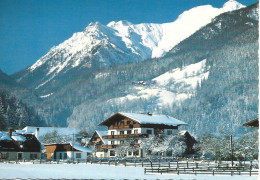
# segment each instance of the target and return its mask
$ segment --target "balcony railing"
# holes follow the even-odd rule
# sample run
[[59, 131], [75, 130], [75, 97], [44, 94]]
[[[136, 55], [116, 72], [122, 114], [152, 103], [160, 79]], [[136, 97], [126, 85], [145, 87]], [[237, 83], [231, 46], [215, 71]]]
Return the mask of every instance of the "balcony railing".
[[148, 137], [148, 134], [124, 134], [120, 135], [108, 135], [102, 136], [104, 140], [105, 139], [120, 139], [124, 138], [139, 137]]
[[117, 145], [102, 145], [102, 148], [107, 149], [116, 148]]
[[129, 124], [131, 125], [119, 125], [117, 126], [113, 125], [108, 128], [111, 129], [129, 129], [141, 127], [140, 126], [139, 124], [133, 124], [135, 125]]
[[[108, 149], [117, 148], [115, 147], [120, 146], [120, 144], [116, 144], [118, 145], [102, 145], [101, 148], [104, 149]], [[130, 146], [133, 146], [137, 148], [141, 146], [138, 144], [133, 144]]]

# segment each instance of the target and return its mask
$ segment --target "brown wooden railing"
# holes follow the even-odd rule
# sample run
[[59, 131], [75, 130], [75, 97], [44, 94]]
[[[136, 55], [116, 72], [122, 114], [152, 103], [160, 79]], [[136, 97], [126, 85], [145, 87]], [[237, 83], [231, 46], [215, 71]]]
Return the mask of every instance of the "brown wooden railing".
[[101, 137], [104, 139], [119, 139], [124, 138], [139, 137], [148, 137], [148, 134], [123, 134], [121, 135], [106, 135]]

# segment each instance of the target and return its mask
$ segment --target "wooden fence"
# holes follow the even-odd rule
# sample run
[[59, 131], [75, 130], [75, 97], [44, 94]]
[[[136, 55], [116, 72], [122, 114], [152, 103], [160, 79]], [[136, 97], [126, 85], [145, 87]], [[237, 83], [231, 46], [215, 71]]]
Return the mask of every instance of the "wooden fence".
[[116, 159], [87, 159], [83, 160], [83, 159], [72, 162], [71, 160], [61, 160], [51, 161], [47, 160], [37, 159], [38, 160], [6, 161], [1, 162], [8, 163], [19, 163], [23, 162], [23, 163], [27, 162], [35, 164], [67, 164], [74, 163], [72, 164], [79, 163], [93, 164], [106, 165], [121, 166], [144, 167], [144, 173], [147, 174], [178, 174], [176, 175], [184, 174], [197, 175], [201, 174], [210, 175], [232, 175], [230, 176], [237, 175], [247, 175], [251, 176], [254, 175], [258, 175], [258, 166], [253, 169], [252, 164], [248, 165], [244, 165], [240, 164], [233, 166], [229, 163], [223, 163], [219, 164], [212, 161], [180, 161], [176, 160], [166, 161], [159, 161], [161, 160], [155, 161], [132, 159], [133, 160]]

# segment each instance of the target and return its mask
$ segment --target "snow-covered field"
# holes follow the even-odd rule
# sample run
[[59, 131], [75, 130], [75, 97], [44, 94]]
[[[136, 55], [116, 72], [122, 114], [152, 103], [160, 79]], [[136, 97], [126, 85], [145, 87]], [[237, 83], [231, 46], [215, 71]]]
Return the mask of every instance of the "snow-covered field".
[[82, 164], [6, 164], [0, 163], [0, 179], [6, 178], [8, 179], [23, 178], [21, 179], [32, 178], [39, 178], [43, 179], [52, 178], [82, 179], [170, 179], [195, 180], [226, 180], [224, 179], [233, 180], [255, 180], [259, 178], [256, 176], [210, 176], [206, 175], [202, 176], [180, 175], [144, 175], [144, 168], [140, 167], [134, 167], [112, 166], [104, 165]]

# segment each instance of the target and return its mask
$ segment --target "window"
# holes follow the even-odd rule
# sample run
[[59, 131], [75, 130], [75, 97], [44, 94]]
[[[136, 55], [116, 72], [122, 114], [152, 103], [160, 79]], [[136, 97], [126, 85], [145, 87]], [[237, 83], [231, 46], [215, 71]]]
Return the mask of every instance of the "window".
[[120, 135], [123, 135], [124, 133], [124, 131], [120, 131]]
[[139, 154], [139, 151], [137, 150], [138, 151], [134, 151], [133, 155], [136, 156], [140, 155]]
[[30, 159], [33, 159], [31, 160], [36, 159], [37, 159], [37, 154], [30, 154]]
[[62, 159], [62, 153], [59, 154], [59, 159]]
[[67, 153], [64, 153], [64, 159], [67, 159]]
[[134, 130], [134, 134], [138, 134], [138, 130], [136, 130], [138, 129]]
[[168, 151], [166, 151], [166, 156], [172, 156], [172, 150]]
[[127, 121], [127, 125], [130, 125], [130, 121]]
[[3, 152], [1, 153], [0, 154], [0, 159], [7, 159], [8, 157], [8, 153], [7, 152]]
[[172, 130], [167, 130], [167, 135], [171, 135], [172, 134]]
[[113, 131], [111, 131], [111, 135], [114, 135], [115, 132]]
[[81, 158], [81, 153], [76, 153], [76, 158], [78, 158], [76, 159]]
[[131, 156], [132, 154], [132, 152], [130, 151], [128, 151], [128, 155]]
[[110, 156], [115, 156], [115, 151], [111, 150], [110, 152]]
[[124, 144], [124, 140], [120, 140], [120, 144]]
[[114, 145], [114, 141], [111, 141], [111, 145]]
[[152, 130], [147, 130], [147, 134], [152, 134]]
[[127, 134], [131, 134], [131, 130], [127, 130]]
[[124, 125], [124, 121], [122, 121], [121, 120], [120, 125]]

